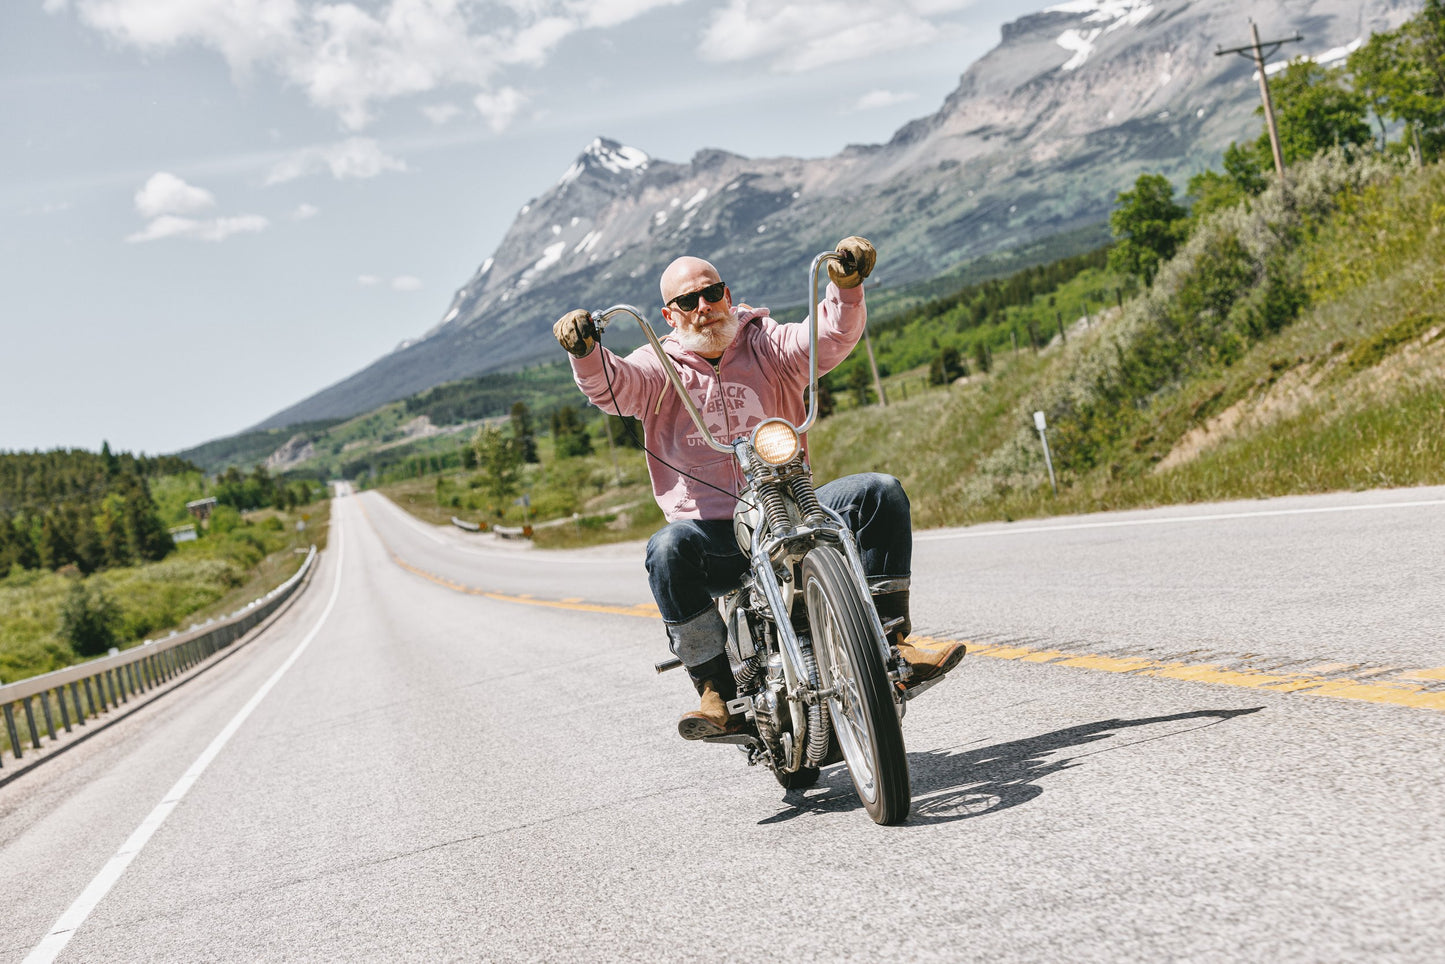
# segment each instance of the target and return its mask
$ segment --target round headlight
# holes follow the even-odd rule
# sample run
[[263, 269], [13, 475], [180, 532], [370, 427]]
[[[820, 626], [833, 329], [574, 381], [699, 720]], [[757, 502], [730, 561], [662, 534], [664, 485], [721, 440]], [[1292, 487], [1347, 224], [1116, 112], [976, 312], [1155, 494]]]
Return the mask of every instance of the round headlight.
[[758, 425], [753, 433], [752, 444], [757, 455], [765, 462], [772, 465], [783, 465], [792, 459], [800, 450], [800, 441], [796, 429], [788, 422], [778, 419], [769, 419]]

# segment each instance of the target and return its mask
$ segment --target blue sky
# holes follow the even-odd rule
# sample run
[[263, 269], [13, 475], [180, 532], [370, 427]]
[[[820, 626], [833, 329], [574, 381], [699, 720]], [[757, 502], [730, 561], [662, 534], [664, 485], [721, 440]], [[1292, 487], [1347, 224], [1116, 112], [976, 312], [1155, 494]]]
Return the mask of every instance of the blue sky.
[[998, 42], [1000, 25], [1048, 4], [991, 0], [804, 0], [6, 0], [0, 14], [0, 451], [70, 446], [168, 452], [236, 432], [360, 368], [439, 321], [456, 290], [494, 249], [521, 206], [549, 188], [596, 135], [612, 137], [662, 159], [684, 161], [704, 146], [750, 155], [831, 155], [846, 144], [885, 141], [902, 123], [935, 110], [969, 64]]

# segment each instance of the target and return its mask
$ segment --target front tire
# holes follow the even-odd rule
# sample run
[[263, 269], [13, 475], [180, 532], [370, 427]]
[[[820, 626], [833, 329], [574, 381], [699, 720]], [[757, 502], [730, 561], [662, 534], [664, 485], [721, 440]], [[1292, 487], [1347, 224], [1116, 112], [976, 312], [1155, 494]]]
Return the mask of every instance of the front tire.
[[905, 820], [911, 805], [908, 764], [897, 711], [881, 654], [882, 641], [876, 637], [869, 601], [860, 592], [841, 551], [826, 545], [812, 549], [801, 564], [801, 587], [812, 630], [813, 651], [819, 665], [821, 687], [836, 691], [828, 700], [834, 732], [858, 794], [872, 820], [888, 826]]
[[773, 771], [778, 783], [786, 790], [800, 790], [814, 786], [820, 778], [820, 768], [804, 766], [793, 772], [787, 773], [777, 770]]

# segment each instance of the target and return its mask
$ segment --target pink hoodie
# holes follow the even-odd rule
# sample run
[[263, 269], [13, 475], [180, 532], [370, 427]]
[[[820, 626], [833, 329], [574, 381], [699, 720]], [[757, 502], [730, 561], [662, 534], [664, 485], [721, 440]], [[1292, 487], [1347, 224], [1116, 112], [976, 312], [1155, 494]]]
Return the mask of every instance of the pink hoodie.
[[[647, 459], [654, 495], [667, 519], [730, 519], [743, 481], [732, 456], [708, 448], [668, 380], [650, 344], [622, 358], [602, 347], [581, 359], [571, 358], [575, 381], [591, 402], [603, 411], [642, 419], [649, 453]], [[742, 323], [732, 345], [721, 355], [717, 372], [706, 358], [681, 347], [670, 334], [661, 342], [716, 440], [725, 444], [746, 434], [767, 417], [783, 417], [797, 426], [807, 414], [802, 397], [809, 381], [807, 324], [778, 324], [766, 310], [733, 308]], [[841, 290], [831, 283], [818, 307], [819, 374], [827, 373], [843, 361], [862, 336], [867, 316], [862, 287]], [[684, 477], [678, 469], [708, 484]]]

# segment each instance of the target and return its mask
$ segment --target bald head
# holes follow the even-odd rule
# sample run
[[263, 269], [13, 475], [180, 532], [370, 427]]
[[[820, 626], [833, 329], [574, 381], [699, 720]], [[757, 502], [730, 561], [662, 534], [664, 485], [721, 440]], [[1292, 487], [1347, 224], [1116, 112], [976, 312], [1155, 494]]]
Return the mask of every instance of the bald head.
[[689, 256], [676, 258], [664, 271], [660, 280], [660, 289], [662, 298], [665, 305], [678, 295], [701, 289], [722, 279], [712, 264], [702, 259]]

